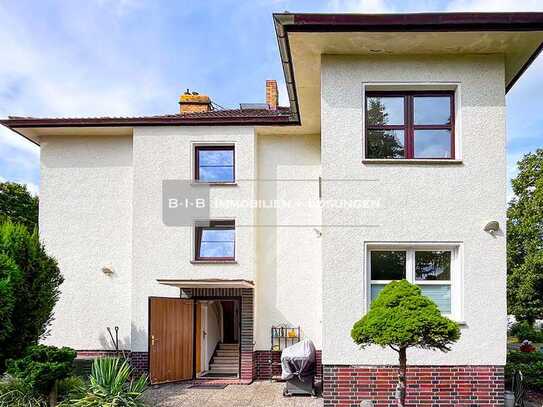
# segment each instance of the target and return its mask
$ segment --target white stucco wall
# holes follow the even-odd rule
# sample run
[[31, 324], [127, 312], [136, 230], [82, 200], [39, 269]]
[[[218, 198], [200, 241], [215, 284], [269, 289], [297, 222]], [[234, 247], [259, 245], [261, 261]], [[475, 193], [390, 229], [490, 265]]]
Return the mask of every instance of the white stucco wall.
[[[360, 179], [356, 182], [324, 182], [323, 197], [371, 199], [378, 203], [377, 208], [356, 211], [323, 209], [323, 224], [370, 224], [374, 227], [327, 227], [323, 235], [323, 364], [397, 364], [395, 352], [372, 347], [362, 351], [350, 340], [350, 328], [364, 313], [366, 276], [364, 253], [364, 242], [435, 242], [454, 241], [463, 243], [463, 263], [464, 324], [461, 339], [449, 354], [414, 351], [408, 353], [409, 364], [463, 364], [500, 365], [505, 363], [506, 341], [505, 231], [495, 238], [481, 230], [488, 221], [496, 220], [505, 228], [506, 179], [504, 69], [501, 55], [453, 57], [444, 56], [374, 57], [322, 56], [322, 85], [322, 172], [325, 179]], [[377, 82], [457, 82], [461, 89], [460, 115], [462, 164], [362, 164], [362, 83]]]
[[205, 368], [208, 369], [210, 362], [218, 343], [221, 341], [221, 320], [222, 308], [219, 301], [213, 301], [208, 303], [207, 310], [207, 324], [206, 328], [207, 338], [207, 346], [205, 354], [206, 361], [205, 362]]
[[[82, 350], [108, 349], [112, 347], [106, 327], [118, 326], [122, 348], [130, 348], [131, 225], [132, 179], [132, 137], [66, 137], [48, 136], [41, 139], [40, 235], [48, 253], [57, 259], [65, 281], [61, 287], [61, 295], [56, 307], [50, 336], [43, 342], [59, 346], [69, 346]], [[114, 272], [110, 277], [101, 271], [104, 266], [111, 267]]]
[[[322, 345], [321, 324], [322, 300], [321, 289], [321, 240], [315, 230], [321, 223], [321, 212], [319, 207], [279, 206], [275, 208], [259, 209], [257, 213], [259, 227], [257, 232], [256, 326], [255, 337], [257, 350], [270, 350], [270, 329], [272, 325], [283, 324], [301, 327], [302, 335], [313, 340], [318, 350]], [[320, 174], [320, 135], [298, 136], [266, 136], [258, 136], [258, 199], [270, 203], [273, 199], [289, 201], [295, 204], [308, 199], [318, 203], [318, 178]]]
[[[254, 227], [241, 227], [236, 229], [236, 264], [190, 264], [193, 257], [193, 231], [191, 227], [167, 227], [162, 220], [162, 180], [181, 179], [190, 180], [192, 176], [194, 143], [235, 143], [236, 186], [213, 186], [210, 195], [210, 199], [252, 199], [255, 195], [255, 156], [255, 135], [252, 127], [143, 127], [134, 129], [133, 154], [134, 169], [133, 176], [134, 191], [133, 214], [133, 253], [132, 314], [132, 351], [147, 351], [148, 297], [152, 296], [179, 297], [179, 289], [159, 284], [156, 279], [196, 279], [217, 278], [255, 280], [255, 244]], [[234, 218], [237, 225], [254, 225], [254, 208], [221, 208], [211, 212], [211, 218]]]

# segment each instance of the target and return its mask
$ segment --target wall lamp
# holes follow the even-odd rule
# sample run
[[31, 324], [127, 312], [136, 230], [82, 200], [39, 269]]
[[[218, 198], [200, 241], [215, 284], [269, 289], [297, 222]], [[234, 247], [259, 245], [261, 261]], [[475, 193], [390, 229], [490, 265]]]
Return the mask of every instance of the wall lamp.
[[499, 222], [495, 221], [489, 221], [485, 226], [483, 230], [493, 236], [499, 231], [500, 227]]

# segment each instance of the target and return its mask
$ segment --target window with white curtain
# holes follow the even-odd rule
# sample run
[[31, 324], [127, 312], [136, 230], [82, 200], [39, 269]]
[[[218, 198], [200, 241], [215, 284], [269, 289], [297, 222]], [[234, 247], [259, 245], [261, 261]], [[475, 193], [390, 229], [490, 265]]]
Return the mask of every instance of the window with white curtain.
[[370, 303], [374, 300], [385, 286], [392, 281], [404, 279], [420, 287], [423, 294], [433, 300], [443, 314], [451, 316], [459, 316], [460, 305], [459, 285], [458, 246], [439, 246], [381, 246], [369, 247], [368, 252], [369, 296]]

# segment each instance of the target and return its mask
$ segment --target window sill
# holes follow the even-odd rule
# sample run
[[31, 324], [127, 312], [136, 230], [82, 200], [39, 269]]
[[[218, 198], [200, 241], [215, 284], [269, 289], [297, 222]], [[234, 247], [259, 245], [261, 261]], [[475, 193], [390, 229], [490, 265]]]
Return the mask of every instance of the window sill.
[[191, 185], [196, 185], [215, 186], [236, 186], [238, 185], [237, 182], [208, 182], [193, 180], [191, 183]]
[[415, 164], [446, 165], [461, 165], [463, 164], [462, 160], [458, 159], [363, 159], [362, 162], [364, 164], [392, 164], [411, 165]]
[[235, 260], [191, 260], [190, 263], [195, 265], [202, 264], [237, 264], [239, 263]]

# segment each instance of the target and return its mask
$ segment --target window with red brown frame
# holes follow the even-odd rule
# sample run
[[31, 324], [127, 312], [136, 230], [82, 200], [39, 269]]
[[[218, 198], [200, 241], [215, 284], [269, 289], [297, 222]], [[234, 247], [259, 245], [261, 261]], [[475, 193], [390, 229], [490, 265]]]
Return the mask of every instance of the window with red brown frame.
[[212, 221], [198, 222], [195, 226], [195, 260], [231, 261], [235, 260], [235, 222], [232, 220], [218, 220]]
[[454, 91], [411, 91], [409, 92], [367, 92], [365, 100], [365, 159], [455, 159], [454, 113]]

